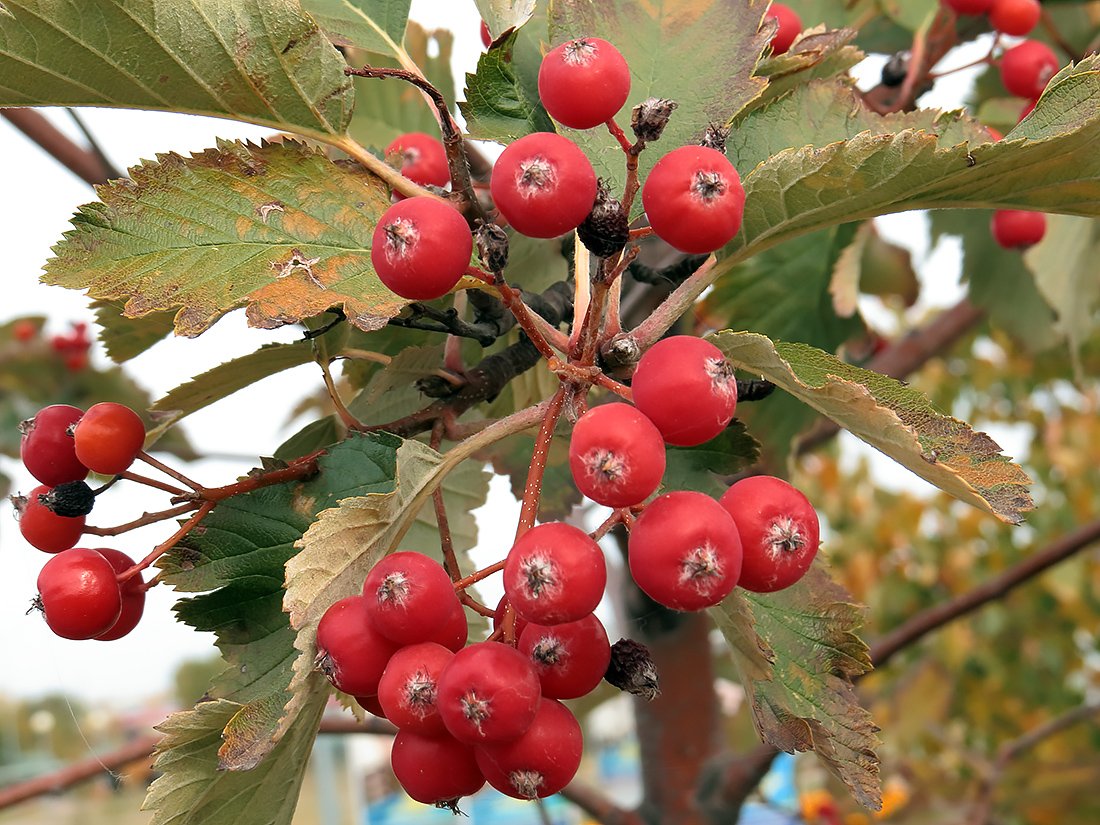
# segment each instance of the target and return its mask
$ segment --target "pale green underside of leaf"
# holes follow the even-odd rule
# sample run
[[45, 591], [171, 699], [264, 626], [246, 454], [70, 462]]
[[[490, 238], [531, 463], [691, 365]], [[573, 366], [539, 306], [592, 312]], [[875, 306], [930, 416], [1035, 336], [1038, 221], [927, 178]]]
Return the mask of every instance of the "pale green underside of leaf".
[[986, 434], [971, 430], [965, 423], [936, 412], [923, 394], [893, 379], [845, 363], [831, 355], [804, 344], [773, 342], [761, 335], [725, 331], [709, 337], [737, 367], [771, 381], [938, 488], [1011, 524], [1023, 522], [1022, 512], [1034, 508], [1027, 490], [1031, 478], [1001, 453], [1000, 447]]
[[282, 740], [253, 770], [244, 772], [219, 770], [219, 749], [223, 747], [223, 731], [230, 727], [243, 709], [241, 705], [223, 700], [198, 704], [195, 709], [174, 714], [157, 728], [166, 735], [159, 746], [155, 767], [161, 774], [151, 786], [143, 808], [154, 811], [150, 825], [290, 825], [316, 733], [328, 695], [327, 684], [315, 683], [299, 715]]
[[[861, 133], [847, 139], [841, 134], [849, 117], [863, 118], [857, 111], [832, 111], [829, 125], [815, 127], [806, 122], [803, 98], [822, 91], [816, 83], [748, 117], [745, 126], [763, 117], [756, 130], [765, 141], [758, 147], [750, 135], [740, 147], [733, 139], [733, 152], [759, 164], [743, 179], [747, 200], [741, 232], [719, 255], [737, 262], [793, 236], [821, 227], [904, 210], [942, 207], [1031, 209], [1089, 216], [1100, 216], [1100, 154], [1094, 150], [1100, 134], [1100, 75], [1096, 70], [1099, 60], [1094, 56], [1057, 75], [1040, 100], [1035, 112], [1000, 143], [958, 143], [971, 127], [965, 121], [939, 126], [943, 139], [927, 131], [906, 129], [895, 134]], [[789, 136], [774, 143], [765, 135], [777, 128], [786, 128]], [[820, 134], [821, 145], [811, 145], [814, 134]], [[896, 125], [906, 126], [904, 116]]]
[[185, 158], [173, 153], [131, 170], [133, 180], [119, 180], [98, 189], [102, 202], [83, 206], [46, 267], [45, 282], [88, 291], [91, 298], [125, 302], [125, 314], [135, 316], [181, 306], [175, 320], [178, 335], [197, 336], [229, 309], [245, 305], [250, 325], [270, 329], [313, 316], [333, 306], [342, 306], [350, 321], [365, 329], [379, 328], [406, 303], [380, 284], [369, 261], [373, 227], [390, 202], [382, 183], [366, 171], [332, 163], [322, 155], [293, 142], [258, 145], [222, 142], [219, 147]]
[[[396, 549], [408, 532], [414, 551], [429, 541], [424, 534], [411, 529], [433, 491], [453, 468], [453, 461], [417, 441], [407, 440], [397, 451], [397, 489], [392, 493], [344, 498], [336, 506], [321, 513], [299, 542], [300, 552], [287, 564], [284, 609], [289, 614], [291, 626], [297, 631], [295, 646], [300, 653], [294, 664], [294, 674], [289, 690], [293, 693], [280, 729], [291, 723], [308, 697], [308, 686], [315, 677], [316, 627], [323, 613], [339, 599], [359, 593], [369, 571], [378, 560]], [[471, 516], [460, 532], [476, 537], [476, 527]], [[473, 486], [488, 494], [488, 478], [479, 470], [482, 476]], [[468, 508], [483, 503], [479, 492], [474, 500], [466, 500]]]
[[866, 56], [857, 48], [849, 45], [857, 34], [856, 30], [847, 28], [831, 29], [819, 26], [802, 34], [786, 53], [761, 60], [757, 65], [755, 73], [768, 79], [768, 86], [760, 97], [751, 104], [753, 109], [769, 103], [800, 85], [815, 79], [828, 79], [840, 75], [860, 62]]
[[53, 0], [6, 0], [7, 15], [0, 15], [0, 106], [101, 106], [173, 111], [230, 118], [319, 138], [343, 133], [353, 108], [352, 83], [343, 75], [343, 60], [317, 26], [293, 0], [82, 0], [76, 3]]
[[532, 17], [536, 4], [536, 0], [474, 0], [475, 4], [482, 19], [487, 25], [494, 39], [510, 28], [518, 28], [522, 26]]
[[814, 750], [827, 768], [846, 784], [860, 804], [877, 811], [881, 806], [878, 760], [873, 750], [879, 743], [870, 715], [859, 705], [850, 680], [872, 669], [866, 647], [854, 633], [862, 621], [849, 593], [831, 580], [820, 562], [796, 585], [774, 594], [755, 594], [739, 590], [709, 612], [728, 642], [749, 698], [754, 726], [764, 741], [785, 752]]
[[[679, 104], [657, 145], [639, 156], [641, 178], [667, 150], [684, 144], [698, 143], [708, 123], [725, 124], [765, 91], [766, 80], [752, 74], [770, 35], [759, 30], [767, 4], [710, 0], [688, 3], [671, 0], [555, 0], [551, 8], [549, 27], [551, 46], [579, 36], [598, 36], [613, 42], [631, 68], [632, 84], [629, 97], [620, 114], [620, 125], [627, 128], [632, 107], [651, 97], [674, 100]], [[604, 128], [581, 131], [560, 129], [586, 151], [598, 174], [612, 184], [614, 193], [621, 192], [626, 175], [622, 152]]]
[[338, 45], [358, 47], [382, 54], [394, 54], [401, 47], [407, 21], [411, 0], [302, 0], [302, 8], [321, 26], [332, 41]]

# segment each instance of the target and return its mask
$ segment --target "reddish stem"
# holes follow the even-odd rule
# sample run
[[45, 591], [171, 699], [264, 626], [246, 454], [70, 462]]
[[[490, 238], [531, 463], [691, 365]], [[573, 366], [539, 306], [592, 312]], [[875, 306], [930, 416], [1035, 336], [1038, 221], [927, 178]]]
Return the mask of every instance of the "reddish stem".
[[567, 390], [566, 385], [561, 383], [551, 400], [542, 421], [530, 463], [516, 536], [516, 541], [533, 526], [537, 515], [541, 493], [541, 487], [545, 471], [549, 446], [562, 409]]
[[164, 482], [149, 478], [127, 470], [125, 472], [118, 474], [118, 478], [136, 482], [157, 489], [176, 495], [185, 495], [186, 491]]
[[173, 468], [159, 461], [143, 450], [139, 452], [137, 457], [146, 463], [174, 478], [193, 490], [198, 491], [202, 491], [203, 487]]
[[505, 560], [503, 559], [453, 583], [456, 591], [460, 591], [482, 580], [495, 573], [504, 569]]
[[179, 541], [194, 527], [202, 521], [214, 508], [216, 502], [208, 501], [203, 503], [197, 512], [189, 519], [167, 540], [156, 546], [153, 551], [142, 560], [133, 566], [118, 574], [117, 580], [120, 585], [150, 566], [156, 560]]
[[610, 133], [619, 143], [624, 152], [630, 157], [632, 154], [633, 145], [628, 139], [623, 129], [612, 118], [605, 123]]
[[299, 480], [313, 475], [317, 470], [318, 458], [326, 452], [321, 450], [311, 454], [294, 460], [285, 468], [248, 477], [232, 484], [217, 488], [200, 489], [195, 497], [205, 502], [216, 503], [231, 497], [289, 481]]
[[145, 513], [139, 518], [127, 523], [110, 528], [101, 528], [86, 526], [84, 530], [85, 534], [105, 537], [114, 536], [189, 512], [197, 508], [201, 505], [196, 501], [190, 501], [173, 508], [155, 513]]

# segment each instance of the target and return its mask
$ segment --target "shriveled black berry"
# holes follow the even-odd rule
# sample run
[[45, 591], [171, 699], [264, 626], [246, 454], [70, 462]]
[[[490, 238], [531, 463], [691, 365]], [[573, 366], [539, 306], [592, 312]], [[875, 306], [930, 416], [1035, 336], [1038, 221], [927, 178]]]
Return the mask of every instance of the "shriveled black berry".
[[509, 241], [506, 232], [499, 226], [493, 223], [482, 223], [476, 230], [475, 239], [480, 259], [486, 270], [493, 273], [502, 271], [507, 263], [509, 251]]
[[95, 496], [91, 488], [83, 481], [72, 481], [57, 485], [48, 492], [40, 495], [39, 500], [45, 507], [56, 515], [68, 518], [75, 518], [88, 515], [93, 508]]
[[607, 258], [620, 252], [629, 240], [629, 231], [628, 218], [620, 202], [610, 195], [610, 191], [601, 180], [598, 184], [597, 196], [593, 209], [577, 229], [578, 236], [584, 245], [595, 255], [602, 258]]
[[632, 108], [631, 126], [636, 137], [640, 140], [648, 143], [659, 139], [673, 112], [679, 106], [675, 101], [668, 99], [650, 98]]
[[884, 65], [881, 74], [881, 81], [882, 85], [893, 88], [901, 85], [904, 81], [907, 75], [908, 70], [909, 56], [907, 52], [898, 52], [891, 56]]
[[621, 639], [611, 647], [611, 659], [606, 673], [604, 677], [607, 682], [624, 691], [652, 700], [660, 695], [657, 670], [645, 645], [629, 639]]

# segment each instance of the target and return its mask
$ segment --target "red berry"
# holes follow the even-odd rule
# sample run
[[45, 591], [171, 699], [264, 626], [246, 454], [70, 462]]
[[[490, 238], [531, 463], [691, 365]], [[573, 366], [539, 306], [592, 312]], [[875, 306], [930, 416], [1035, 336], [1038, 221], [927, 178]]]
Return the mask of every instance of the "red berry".
[[434, 642], [441, 645], [451, 651], [456, 652], [464, 647], [468, 641], [469, 629], [465, 610], [460, 601], [456, 598], [450, 615], [444, 624], [439, 630], [423, 641]]
[[659, 431], [647, 417], [633, 407], [622, 403], [611, 403], [590, 409], [579, 418], [570, 437], [569, 458], [574, 483], [583, 494], [600, 504], [616, 508], [637, 505], [650, 496], [660, 485], [666, 466], [664, 441]]
[[642, 189], [642, 202], [651, 227], [657, 236], [681, 252], [700, 254], [715, 251], [730, 241], [740, 229], [745, 203], [745, 193], [736, 170], [727, 158], [715, 149], [691, 145], [672, 150], [657, 162], [647, 177]]
[[1041, 7], [1038, 0], [995, 0], [989, 12], [989, 19], [994, 29], [1003, 34], [1017, 36], [1026, 36], [1035, 28], [1039, 21], [1041, 14]]
[[320, 620], [317, 630], [317, 666], [337, 689], [354, 696], [375, 696], [386, 665], [400, 646], [378, 632], [368, 620], [365, 597], [353, 596], [338, 601], [328, 608]]
[[1046, 230], [1046, 219], [1044, 213], [1024, 210], [995, 210], [991, 220], [991, 232], [997, 244], [1006, 249], [1026, 249], [1042, 240]]
[[611, 650], [606, 630], [595, 614], [590, 614], [577, 621], [554, 625], [528, 624], [519, 638], [517, 650], [532, 659], [539, 678], [544, 698], [571, 699], [584, 696], [596, 688], [602, 680], [610, 662]]
[[789, 587], [800, 579], [810, 567], [819, 546], [819, 523], [815, 510], [803, 494], [787, 482], [770, 476], [754, 476], [736, 482], [718, 501], [732, 516], [741, 539], [744, 554], [739, 586], [754, 592], [773, 592]]
[[541, 693], [538, 677], [530, 660], [508, 645], [495, 642], [480, 642], [469, 646], [458, 652], [442, 672], [437, 682], [437, 706], [447, 729], [457, 740], [471, 744], [506, 741], [517, 738], [529, 727], [536, 714]]
[[446, 203], [433, 197], [424, 196], [405, 199], [391, 206], [380, 220], [374, 231], [371, 252], [372, 265], [383, 284], [394, 293], [409, 300], [433, 300], [447, 294], [459, 282], [469, 265], [473, 248], [472, 235], [465, 221], [457, 211]]
[[1026, 40], [1005, 51], [1001, 59], [1000, 70], [1001, 79], [1004, 86], [1012, 95], [1036, 100], [1041, 94], [1050, 80], [1060, 68], [1059, 60], [1053, 51], [1043, 43], [1035, 40]]
[[105, 475], [116, 475], [128, 469], [144, 446], [145, 426], [138, 414], [123, 404], [104, 402], [92, 406], [81, 418], [73, 430], [74, 445], [77, 458], [91, 471]]
[[443, 187], [451, 180], [445, 148], [441, 142], [427, 133], [416, 132], [401, 135], [386, 147], [385, 155], [401, 154], [403, 159], [400, 171], [403, 176], [421, 185], [432, 185]]
[[14, 339], [22, 343], [29, 342], [37, 336], [39, 331], [38, 325], [34, 322], [27, 319], [20, 319], [15, 322], [12, 327], [12, 334]]
[[44, 565], [37, 580], [40, 601], [47, 624], [56, 635], [69, 639], [90, 639], [107, 632], [119, 618], [122, 606], [122, 600], [114, 569], [109, 561], [97, 551], [85, 548], [72, 548], [57, 554]]
[[591, 211], [597, 195], [597, 182], [594, 170], [584, 152], [570, 140], [554, 133], [540, 132], [525, 136], [511, 143], [496, 160], [490, 183], [490, 191], [496, 207], [512, 227], [521, 234], [536, 238], [552, 238], [576, 229]]
[[576, 621], [594, 610], [601, 600], [606, 583], [606, 566], [602, 551], [599, 546], [588, 534], [576, 527], [562, 522], [552, 522], [538, 525], [530, 529], [519, 538], [509, 552], [503, 572], [504, 589], [517, 614], [530, 622], [549, 624]]
[[358, 696], [354, 697], [357, 704], [368, 713], [379, 718], [386, 718], [385, 713], [380, 704], [377, 695], [371, 696]]
[[771, 45], [774, 55], [786, 53], [802, 30], [802, 23], [797, 13], [786, 5], [779, 3], [772, 3], [766, 14], [766, 18], [775, 18], [778, 23], [778, 29], [771, 41]]
[[583, 739], [580, 725], [566, 706], [553, 699], [544, 699], [539, 703], [537, 715], [527, 731], [515, 741], [499, 744], [483, 745], [476, 748], [477, 763], [490, 785], [506, 795], [521, 799], [543, 798], [562, 790], [573, 778], [579, 767], [583, 750]]
[[440, 632], [451, 618], [454, 606], [458, 601], [451, 579], [441, 565], [423, 554], [410, 551], [400, 551], [384, 557], [371, 569], [364, 584], [363, 594], [366, 600], [368, 617], [379, 633], [402, 645], [413, 644], [429, 640], [433, 635]]
[[74, 517], [59, 516], [48, 509], [39, 498], [50, 492], [52, 488], [43, 485], [33, 489], [25, 498], [16, 501], [20, 532], [27, 542], [38, 549], [48, 553], [57, 553], [74, 547], [82, 535], [85, 527], [86, 520], [84, 516]]
[[[121, 602], [121, 612], [114, 624], [105, 632], [94, 637], [98, 640], [103, 641], [117, 640], [129, 634], [138, 624], [143, 614], [146, 591], [141, 573], [137, 573], [120, 584]], [[98, 548], [97, 551], [106, 558], [117, 575], [134, 566], [135, 562], [126, 554], [113, 548]]]
[[720, 504], [704, 494], [690, 491], [675, 491], [658, 497], [646, 507], [631, 529], [628, 542], [628, 560], [632, 576], [640, 588], [656, 602], [676, 610], [693, 611], [716, 605], [729, 595], [738, 583], [742, 567], [741, 541], [733, 520]]
[[395, 737], [391, 752], [391, 766], [398, 781], [411, 798], [421, 803], [454, 808], [458, 798], [474, 794], [484, 786], [485, 780], [477, 763], [473, 747], [459, 741], [447, 734], [429, 737], [402, 728]]
[[556, 120], [569, 128], [586, 129], [597, 126], [613, 118], [623, 106], [629, 96], [631, 80], [629, 67], [619, 51], [607, 41], [598, 38], [586, 37], [565, 42], [548, 52], [541, 64], [538, 77], [539, 96], [548, 113]]
[[957, 14], [970, 15], [977, 15], [989, 12], [996, 0], [941, 0], [945, 5], [954, 10]]
[[439, 713], [437, 702], [437, 684], [439, 675], [455, 654], [441, 645], [429, 641], [404, 647], [394, 654], [387, 664], [379, 685], [377, 697], [387, 719], [399, 727], [427, 735], [437, 735], [445, 732], [445, 727]]
[[737, 390], [733, 367], [718, 347], [703, 339], [685, 335], [662, 339], [645, 352], [635, 369], [631, 383], [635, 405], [659, 430], [665, 442], [679, 446], [693, 446], [714, 438], [728, 425], [734, 414], [737, 401]]
[[21, 435], [20, 454], [25, 467], [38, 481], [50, 486], [85, 479], [89, 469], [76, 457], [75, 443], [69, 428], [78, 422], [83, 414], [77, 407], [59, 404], [45, 407], [32, 418], [19, 424]]
[[485, 49], [489, 49], [491, 47], [493, 40], [491, 33], [486, 22], [482, 19], [480, 26], [480, 34], [481, 40]]

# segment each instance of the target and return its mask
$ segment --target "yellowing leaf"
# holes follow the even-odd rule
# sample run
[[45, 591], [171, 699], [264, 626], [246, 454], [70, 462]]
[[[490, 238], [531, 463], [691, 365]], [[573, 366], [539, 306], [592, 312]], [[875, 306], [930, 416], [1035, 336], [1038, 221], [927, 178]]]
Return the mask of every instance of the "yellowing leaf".
[[1034, 508], [1027, 490], [1031, 480], [1021, 468], [1010, 461], [988, 435], [971, 430], [965, 423], [938, 413], [921, 393], [875, 372], [848, 365], [833, 356], [809, 346], [795, 343], [773, 343], [761, 334], [724, 332], [709, 337], [738, 368], [761, 375], [828, 417], [935, 486], [1012, 524], [1023, 522], [1022, 511]]

